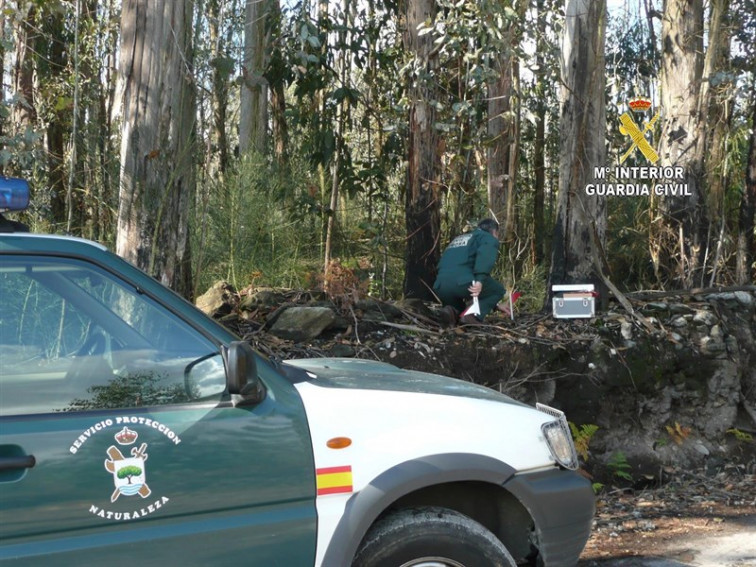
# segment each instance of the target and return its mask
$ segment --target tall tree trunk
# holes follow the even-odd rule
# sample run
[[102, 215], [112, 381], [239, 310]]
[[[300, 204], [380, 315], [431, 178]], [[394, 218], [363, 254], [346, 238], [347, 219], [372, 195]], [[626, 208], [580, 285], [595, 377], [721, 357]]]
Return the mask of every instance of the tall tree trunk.
[[[50, 205], [51, 221], [58, 230], [67, 230], [69, 208], [74, 206], [66, 192], [72, 188], [67, 188], [65, 158], [65, 143], [69, 120], [72, 108], [68, 105], [61, 107], [56, 99], [51, 101], [55, 109], [51, 118], [47, 124], [45, 137], [49, 183], [51, 198]], [[48, 6], [39, 13], [38, 24], [47, 40], [36, 45], [39, 56], [37, 67], [38, 78], [41, 82], [58, 85], [67, 69], [68, 60], [64, 34], [63, 15], [59, 10], [49, 10]]]
[[[730, 0], [712, 0], [709, 22], [708, 44], [705, 57], [700, 99], [701, 116], [705, 123], [699, 142], [698, 152], [704, 164], [703, 168], [707, 199], [705, 208], [710, 226], [709, 233], [718, 233], [715, 250], [710, 249], [711, 238], [707, 243], [708, 252], [704, 258], [705, 263], [711, 266], [711, 276], [708, 282], [710, 288], [714, 285], [722, 256], [726, 211], [725, 196], [729, 175], [727, 146], [733, 112], [734, 86], [732, 81], [720, 78], [731, 74], [730, 61], [730, 50], [731, 26], [729, 20]], [[706, 258], [713, 255], [713, 260], [706, 263]], [[706, 282], [699, 280], [698, 284], [703, 287]]]
[[226, 4], [220, 0], [209, 0], [207, 6], [209, 31], [213, 61], [212, 78], [212, 132], [211, 137], [213, 145], [217, 150], [217, 168], [220, 179], [225, 178], [229, 163], [229, 154], [228, 137], [226, 132], [229, 85], [229, 78], [233, 69], [232, 63], [226, 51], [226, 44], [232, 40], [231, 34], [233, 27], [226, 20]]
[[252, 150], [262, 154], [266, 151], [268, 112], [268, 84], [264, 77], [268, 62], [268, 48], [270, 41], [268, 20], [271, 14], [271, 0], [246, 0], [245, 7], [244, 42], [244, 54], [242, 72], [243, 78], [241, 98], [239, 144], [242, 156]]
[[[488, 84], [488, 136], [491, 141], [488, 150], [488, 205], [502, 226], [501, 232], [505, 242], [510, 242], [514, 239], [515, 223], [515, 192], [519, 152], [519, 104], [516, 102], [519, 72], [519, 67], [515, 54], [515, 48], [519, 42], [521, 35], [520, 27], [529, 3], [524, 0], [519, 0], [515, 3], [518, 14], [518, 22], [509, 22], [508, 27], [504, 32], [505, 39], [498, 58], [494, 63], [497, 79]], [[505, 4], [514, 4], [510, 1]]]
[[[330, 213], [327, 220], [326, 235], [324, 255], [324, 272], [327, 276], [331, 262], [334, 237], [340, 197], [342, 156], [344, 149], [344, 130], [347, 99], [345, 96], [338, 104], [336, 111], [335, 140], [335, 147], [331, 165], [331, 182]], [[339, 33], [339, 39], [338, 46], [339, 52], [337, 65], [339, 74], [340, 83], [343, 89], [347, 87], [348, 60], [346, 29], [347, 31], [350, 5], [350, 0], [342, 0], [341, 8], [343, 19]], [[326, 277], [326, 285], [329, 279]]]
[[651, 243], [657, 276], [661, 283], [672, 283], [677, 286], [691, 287], [699, 280], [706, 249], [707, 218], [703, 179], [703, 145], [700, 141], [704, 135], [700, 101], [703, 67], [703, 0], [666, 0], [662, 26], [662, 67], [660, 80], [662, 127], [659, 151], [660, 160], [658, 165], [682, 167], [685, 176], [672, 182], [687, 184], [689, 196], [664, 196], [659, 201], [659, 220], [652, 226]]
[[[4, 78], [6, 75], [6, 51], [5, 47], [6, 39], [6, 0], [0, 0], [0, 73]], [[9, 131], [7, 121], [7, 116], [4, 112], [0, 117], [0, 138], [5, 137]], [[4, 160], [0, 160], [0, 175], [5, 175], [5, 165]]]
[[[103, 41], [106, 46], [107, 57], [104, 63], [104, 74], [105, 78], [100, 106], [102, 121], [99, 130], [99, 172], [102, 182], [97, 184], [95, 191], [100, 204], [97, 221], [97, 229], [98, 239], [110, 241], [115, 239], [115, 235], [117, 228], [116, 219], [111, 211], [117, 207], [119, 171], [113, 165], [110, 158], [116, 151], [113, 119], [116, 113], [120, 111], [120, 100], [116, 102], [116, 93], [118, 81], [113, 78], [113, 70], [117, 68], [119, 31], [117, 26], [113, 25], [104, 27], [109, 32]], [[104, 22], [109, 22], [118, 9], [115, 4], [116, 0], [108, 0], [106, 8], [103, 2], [97, 2], [105, 12]]]
[[25, 130], [33, 129], [37, 118], [34, 85], [34, 55], [37, 49], [36, 12], [35, 6], [27, 0], [18, 0], [17, 5], [20, 16], [15, 22], [16, 26], [15, 33], [16, 38], [15, 61], [13, 72], [13, 91], [18, 97], [18, 101], [13, 107], [11, 121], [17, 129], [18, 133], [23, 134]]
[[439, 100], [434, 76], [438, 69], [438, 55], [433, 49], [434, 34], [419, 35], [418, 25], [435, 20], [436, 5], [434, 0], [405, 0], [403, 6], [405, 25], [403, 36], [404, 47], [416, 60], [416, 75], [411, 78], [407, 93], [409, 101], [408, 171], [405, 191], [406, 257], [404, 284], [404, 296], [432, 299], [431, 291], [440, 257], [439, 243], [441, 194], [440, 189], [440, 172], [441, 166], [439, 149], [440, 137], [435, 127], [436, 119], [435, 101]]
[[747, 161], [746, 180], [739, 211], [739, 226], [737, 242], [737, 253], [736, 276], [737, 283], [745, 285], [754, 282], [754, 261], [756, 261], [756, 246], [754, 228], [756, 209], [756, 90], [751, 101], [752, 108], [751, 112], [752, 122], [750, 143]]
[[546, 12], [543, 0], [537, 0], [537, 6], [536, 71], [535, 75], [536, 79], [535, 91], [536, 95], [536, 125], [533, 154], [534, 180], [533, 217], [533, 261], [534, 265], [540, 265], [544, 258], [544, 225], [545, 175], [545, 150], [546, 142], [545, 129], [547, 107], [544, 98], [547, 90], [544, 58], [543, 54], [546, 50], [545, 40], [546, 34]]
[[271, 120], [274, 155], [277, 163], [283, 170], [287, 169], [289, 162], [289, 143], [288, 126], [286, 116], [286, 98], [285, 93], [288, 62], [283, 52], [280, 38], [282, 18], [280, 0], [270, 0], [272, 12], [270, 22], [271, 37], [276, 38], [272, 46], [270, 60], [266, 76], [271, 92]]
[[[95, 240], [99, 239], [98, 221], [103, 204], [96, 191], [102, 184], [102, 174], [99, 170], [99, 134], [105, 119], [102, 112], [103, 90], [99, 76], [103, 63], [98, 57], [96, 48], [98, 37], [102, 32], [99, 22], [108, 20], [98, 18], [98, 5], [96, 0], [83, 0], [80, 5], [81, 14], [79, 28], [80, 32], [78, 60], [80, 77], [79, 84], [86, 85], [86, 89], [79, 88], [79, 115], [76, 122], [81, 131], [79, 147], [76, 151], [77, 165], [75, 173], [78, 177], [78, 182], [83, 190], [81, 201], [82, 220], [81, 225], [82, 234], [87, 238]], [[102, 7], [103, 12], [108, 8]]]
[[496, 77], [488, 86], [488, 136], [491, 141], [487, 153], [488, 176], [487, 185], [489, 207], [500, 224], [502, 235], [507, 239], [511, 222], [507, 217], [507, 207], [512, 169], [512, 155], [511, 148], [515, 138], [513, 113], [511, 104], [513, 72], [511, 39], [512, 35], [510, 28], [505, 34], [509, 40], [510, 46], [504, 49], [495, 63]]
[[550, 284], [592, 283], [602, 290], [602, 260], [606, 226], [606, 200], [602, 197], [587, 195], [585, 185], [595, 182], [595, 168], [604, 166], [606, 160], [605, 139], [606, 124], [605, 101], [605, 62], [604, 58], [606, 14], [606, 0], [568, 0], [562, 50], [562, 80], [561, 147], [557, 215], [554, 235]]
[[117, 253], [188, 298], [192, 293], [188, 217], [190, 204], [195, 192], [195, 178], [193, 158], [195, 112], [191, 38], [193, 10], [191, 0], [173, 0], [169, 2], [155, 2], [151, 0], [126, 0], [122, 7], [120, 66], [123, 100], [120, 195], [118, 219]]

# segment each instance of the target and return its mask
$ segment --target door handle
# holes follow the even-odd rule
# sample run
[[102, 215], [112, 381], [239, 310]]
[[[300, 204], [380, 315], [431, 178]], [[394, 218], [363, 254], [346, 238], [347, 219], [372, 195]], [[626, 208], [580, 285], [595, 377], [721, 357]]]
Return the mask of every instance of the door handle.
[[31, 468], [35, 466], [36, 460], [33, 455], [25, 455], [21, 456], [0, 457], [0, 473], [13, 470]]

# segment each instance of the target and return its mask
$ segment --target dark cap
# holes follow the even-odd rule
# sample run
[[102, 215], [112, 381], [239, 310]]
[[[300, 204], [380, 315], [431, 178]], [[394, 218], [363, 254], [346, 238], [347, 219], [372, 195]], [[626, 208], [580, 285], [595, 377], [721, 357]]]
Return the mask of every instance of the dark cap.
[[479, 222], [478, 227], [479, 228], [490, 233], [494, 231], [498, 231], [499, 227], [499, 223], [492, 219], [487, 218]]

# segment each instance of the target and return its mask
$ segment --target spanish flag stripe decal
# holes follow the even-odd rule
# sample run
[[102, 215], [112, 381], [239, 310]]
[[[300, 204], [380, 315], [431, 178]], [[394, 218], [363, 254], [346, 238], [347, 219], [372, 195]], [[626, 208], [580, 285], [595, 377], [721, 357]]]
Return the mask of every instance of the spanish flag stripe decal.
[[338, 467], [321, 468], [316, 470], [316, 479], [317, 495], [322, 495], [342, 493], [349, 493], [353, 491], [352, 478], [352, 470], [351, 466], [342, 466]]

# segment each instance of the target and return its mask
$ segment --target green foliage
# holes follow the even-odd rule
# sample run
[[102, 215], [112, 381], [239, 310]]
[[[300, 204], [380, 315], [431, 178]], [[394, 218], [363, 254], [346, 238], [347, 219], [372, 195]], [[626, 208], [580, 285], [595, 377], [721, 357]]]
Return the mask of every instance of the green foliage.
[[252, 154], [243, 159], [225, 182], [207, 188], [210, 193], [206, 210], [197, 210], [196, 222], [204, 231], [196, 235], [193, 244], [198, 265], [197, 290], [201, 293], [216, 281], [225, 279], [238, 288], [257, 282], [276, 287], [304, 287], [309, 270], [317, 269], [322, 237], [319, 216], [323, 213], [322, 197], [317, 189], [316, 181], [296, 161], [290, 174], [284, 174], [260, 155]]
[[141, 475], [143, 471], [138, 467], [133, 465], [129, 465], [119, 469], [116, 476], [120, 479], [128, 479], [130, 485], [132, 477]]
[[[547, 267], [543, 265], [535, 265], [529, 262], [521, 266], [521, 272], [518, 279], [513, 280], [511, 275], [508, 278], [505, 274], [502, 279], [507, 284], [509, 292], [518, 291], [522, 293], [515, 306], [515, 310], [525, 313], [531, 313], [540, 311], [543, 307], [547, 296], [547, 280], [548, 278]], [[513, 264], [509, 263], [510, 273], [513, 274]]]
[[750, 433], [744, 432], [736, 428], [731, 428], [726, 431], [727, 434], [733, 435], [735, 439], [739, 442], [745, 443], [749, 443], [753, 442], [754, 437]]
[[618, 478], [631, 482], [633, 481], [633, 478], [629, 471], [630, 471], [632, 467], [628, 462], [626, 457], [622, 451], [614, 452], [607, 463], [607, 466], [613, 475]]
[[579, 428], [573, 423], [569, 421], [569, 426], [572, 434], [576, 449], [583, 461], [587, 461], [589, 456], [589, 446], [593, 437], [599, 428], [597, 425], [591, 424], [582, 424]]

